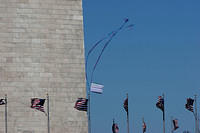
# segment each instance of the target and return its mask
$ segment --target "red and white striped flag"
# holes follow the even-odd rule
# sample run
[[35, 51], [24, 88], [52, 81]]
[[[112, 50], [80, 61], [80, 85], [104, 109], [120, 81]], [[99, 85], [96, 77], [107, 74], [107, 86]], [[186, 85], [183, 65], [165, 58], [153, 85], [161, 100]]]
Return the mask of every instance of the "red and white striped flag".
[[33, 98], [31, 100], [31, 108], [33, 108], [43, 112], [45, 112], [44, 109], [44, 107], [45, 99]]
[[88, 104], [87, 106], [88, 102], [88, 99], [84, 98], [78, 98], [78, 99], [75, 104], [74, 108], [75, 108], [80, 111], [86, 111], [87, 113]]
[[176, 119], [173, 120], [174, 130], [175, 130], [179, 128], [178, 124], [178, 120]]
[[143, 120], [143, 126], [142, 124], [143, 128], [143, 133], [147, 132], [146, 131], [146, 124]]
[[6, 100], [4, 99], [0, 99], [0, 105], [2, 105], [6, 104]]
[[126, 112], [128, 113], [128, 98], [126, 98], [124, 102], [124, 105], [123, 106]]
[[119, 128], [117, 124], [115, 123], [113, 123], [112, 128], [113, 133], [118, 133], [119, 132]]

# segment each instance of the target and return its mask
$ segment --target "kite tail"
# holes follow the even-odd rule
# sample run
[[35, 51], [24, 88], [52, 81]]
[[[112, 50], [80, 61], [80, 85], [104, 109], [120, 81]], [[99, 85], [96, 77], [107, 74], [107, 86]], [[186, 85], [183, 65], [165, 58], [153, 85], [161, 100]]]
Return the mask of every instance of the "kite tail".
[[123, 28], [126, 24], [128, 21], [128, 19], [125, 19], [124, 23], [114, 32], [112, 34], [110, 38], [105, 44], [102, 50], [101, 51], [100, 55], [99, 55], [97, 60], [93, 68], [91, 76], [91, 82], [89, 83], [92, 83], [93, 79], [93, 75], [95, 70], [96, 70], [97, 65], [99, 62], [103, 53], [108, 45], [112, 40], [114, 37], [115, 36], [116, 36], [119, 31], [123, 29]]
[[86, 61], [85, 68], [86, 66], [85, 70], [86, 72], [85, 73], [87, 86], [89, 87], [88, 77], [87, 72], [87, 67], [89, 56], [94, 49], [95, 49], [97, 45], [101, 43], [101, 42], [107, 38], [108, 37], [105, 37], [103, 38], [96, 43], [95, 44], [89, 51], [86, 57]]

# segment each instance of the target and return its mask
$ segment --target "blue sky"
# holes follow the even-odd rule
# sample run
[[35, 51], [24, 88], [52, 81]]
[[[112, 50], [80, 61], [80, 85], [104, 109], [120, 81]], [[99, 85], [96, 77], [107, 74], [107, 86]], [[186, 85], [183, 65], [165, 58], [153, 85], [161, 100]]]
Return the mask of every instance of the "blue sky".
[[[92, 133], [111, 133], [112, 120], [114, 117], [120, 128], [120, 133], [126, 133], [126, 113], [123, 107], [123, 103], [128, 92], [129, 96], [130, 128], [130, 133], [137, 132], [142, 132], [142, 116], [145, 120], [147, 125], [147, 133], [158, 133], [162, 132], [162, 113], [155, 105], [159, 95], [165, 94], [166, 122], [166, 132], [170, 132], [171, 127], [170, 118], [172, 116], [178, 119], [180, 128], [176, 132], [182, 132], [186, 129], [194, 133], [194, 119], [193, 114], [184, 108], [187, 97], [193, 97], [196, 93], [198, 97], [197, 103], [198, 107], [198, 113], [200, 113], [200, 53], [200, 0], [167, 0], [169, 1], [156, 0], [83, 0], [85, 52], [87, 53], [94, 43], [106, 35], [120, 26], [123, 22], [123, 18], [129, 18], [129, 24], [133, 23], [136, 25], [131, 29], [121, 31], [110, 43], [105, 51], [97, 68], [94, 74], [94, 82], [100, 83], [105, 86], [104, 91], [102, 95], [92, 94], [91, 99], [91, 117]], [[103, 42], [92, 55], [89, 61], [88, 74], [89, 74], [103, 45]]]

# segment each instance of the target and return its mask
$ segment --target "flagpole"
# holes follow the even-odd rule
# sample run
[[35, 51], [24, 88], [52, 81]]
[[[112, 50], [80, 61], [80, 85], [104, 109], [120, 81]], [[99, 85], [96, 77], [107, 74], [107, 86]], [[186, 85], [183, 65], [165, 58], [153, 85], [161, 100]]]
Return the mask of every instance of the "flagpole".
[[91, 124], [90, 111], [90, 92], [88, 92], [88, 132], [91, 133]]
[[171, 133], [174, 133], [173, 126], [173, 117], [171, 115]]
[[47, 92], [47, 121], [48, 133], [50, 133], [50, 124], [49, 111], [49, 96]]
[[7, 133], [7, 94], [5, 94], [5, 133]]
[[[114, 117], [113, 119], [113, 126], [115, 124]], [[115, 132], [113, 131], [114, 129], [112, 125], [112, 129], [113, 133]]]
[[[127, 110], [127, 133], [129, 133], [129, 110]], [[128, 92], [127, 94], [127, 98], [128, 100]], [[127, 101], [127, 102], [128, 102], [129, 101]]]
[[[165, 106], [164, 108], [165, 103], [163, 105], [163, 133], [165, 133]], [[164, 94], [163, 93], [163, 98], [164, 102], [165, 102], [164, 98]]]
[[199, 129], [199, 115], [198, 117], [198, 121], [197, 119], [198, 123], [197, 126], [198, 124], [198, 133], [200, 132]]
[[199, 133], [199, 114], [197, 120], [198, 124], [197, 122], [198, 128], [198, 133]]
[[[144, 116], [142, 119], [143, 125], [144, 126]], [[143, 128], [143, 133], [144, 133], [144, 127], [141, 128]]]
[[198, 118], [197, 113], [197, 102], [196, 98], [197, 100], [197, 95], [195, 93], [194, 97], [195, 95], [195, 115], [194, 113], [195, 119], [195, 133], [198, 133], [197, 122], [197, 116]]
[[132, 126], [133, 126], [132, 128], [133, 132], [134, 133], [134, 125], [134, 120], [131, 122], [133, 122]]

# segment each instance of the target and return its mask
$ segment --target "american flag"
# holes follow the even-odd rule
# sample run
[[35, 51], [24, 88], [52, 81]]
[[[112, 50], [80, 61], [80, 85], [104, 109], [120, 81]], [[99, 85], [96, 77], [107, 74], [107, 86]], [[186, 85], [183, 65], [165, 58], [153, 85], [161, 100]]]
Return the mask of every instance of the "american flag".
[[193, 107], [194, 99], [190, 98], [187, 98], [187, 103], [185, 104], [185, 108], [192, 112], [194, 112]]
[[143, 126], [142, 124], [143, 129], [143, 133], [147, 132], [146, 131], [146, 124], [143, 120]]
[[164, 100], [162, 96], [159, 96], [158, 98], [158, 102], [156, 103], [156, 107], [162, 110], [163, 112], [164, 110]]
[[33, 98], [31, 100], [31, 108], [33, 108], [43, 112], [45, 112], [44, 109], [44, 107], [45, 99]]
[[6, 100], [4, 99], [0, 99], [0, 105], [2, 105], [6, 104]]
[[126, 98], [124, 102], [124, 105], [123, 106], [126, 112], [128, 113], [128, 98]]
[[74, 108], [75, 108], [80, 111], [87, 111], [87, 109], [88, 105], [87, 107], [88, 99], [84, 98], [78, 98], [78, 99], [75, 104]]
[[117, 124], [115, 123], [113, 123], [112, 128], [113, 133], [118, 133], [119, 132], [119, 128]]
[[176, 119], [173, 120], [174, 130], [175, 130], [179, 128], [178, 124], [178, 120]]

